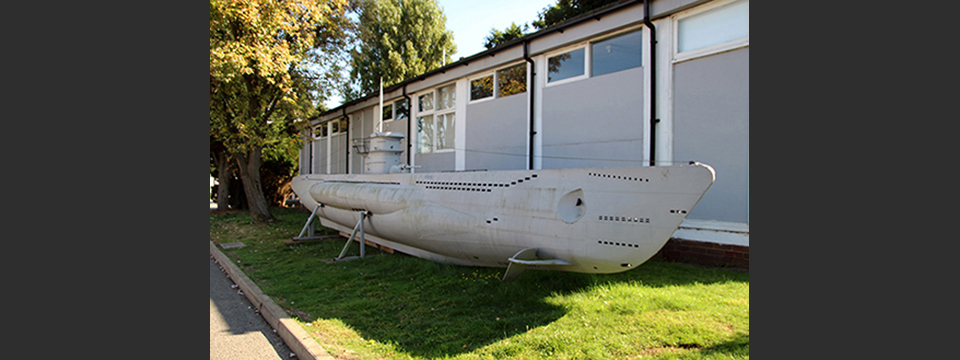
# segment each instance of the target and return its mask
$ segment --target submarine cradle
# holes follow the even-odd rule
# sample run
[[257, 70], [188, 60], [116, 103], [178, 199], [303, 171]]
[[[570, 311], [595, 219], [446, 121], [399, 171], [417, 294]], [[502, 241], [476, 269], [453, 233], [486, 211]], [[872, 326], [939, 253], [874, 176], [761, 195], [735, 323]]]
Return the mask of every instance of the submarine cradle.
[[293, 178], [292, 187], [303, 205], [313, 212], [323, 226], [347, 233], [361, 229], [361, 243], [365, 240], [414, 256], [444, 263], [472, 266], [507, 267], [503, 280], [510, 281], [527, 268], [602, 274], [626, 271], [646, 261], [660, 250], [715, 180], [715, 170], [708, 165], [694, 162], [687, 165], [597, 168], [419, 173], [404, 172], [400, 163], [402, 133], [375, 133], [370, 137], [368, 149], [363, 149], [365, 174], [301, 175]]

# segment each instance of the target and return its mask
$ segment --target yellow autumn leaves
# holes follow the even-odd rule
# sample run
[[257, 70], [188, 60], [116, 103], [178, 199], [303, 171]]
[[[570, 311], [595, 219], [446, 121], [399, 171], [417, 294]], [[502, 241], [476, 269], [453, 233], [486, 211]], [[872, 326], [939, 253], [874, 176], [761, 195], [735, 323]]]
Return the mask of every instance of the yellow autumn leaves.
[[347, 0], [272, 0], [268, 1], [246, 0], [210, 0], [210, 73], [212, 80], [223, 82], [234, 81], [238, 76], [253, 74], [280, 88], [288, 96], [293, 95], [292, 81], [289, 73], [292, 67], [300, 66], [309, 55], [309, 51], [316, 47], [317, 36], [323, 29], [334, 26], [331, 19], [335, 16], [342, 16], [346, 8]]

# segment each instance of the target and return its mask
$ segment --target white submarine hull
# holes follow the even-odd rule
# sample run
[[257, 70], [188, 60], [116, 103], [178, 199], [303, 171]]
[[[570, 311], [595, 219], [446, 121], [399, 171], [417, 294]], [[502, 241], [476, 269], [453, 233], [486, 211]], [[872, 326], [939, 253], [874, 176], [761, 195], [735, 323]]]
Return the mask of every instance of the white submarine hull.
[[366, 240], [415, 256], [440, 262], [472, 266], [509, 267], [505, 280], [511, 279], [527, 268], [592, 273], [615, 273], [628, 270], [646, 261], [660, 250], [715, 180], [715, 171], [706, 164], [693, 163], [680, 166], [668, 166], [425, 173], [303, 175], [293, 178], [292, 187], [303, 205], [316, 214], [323, 226], [350, 233], [360, 219], [362, 210], [367, 212], [363, 226]]

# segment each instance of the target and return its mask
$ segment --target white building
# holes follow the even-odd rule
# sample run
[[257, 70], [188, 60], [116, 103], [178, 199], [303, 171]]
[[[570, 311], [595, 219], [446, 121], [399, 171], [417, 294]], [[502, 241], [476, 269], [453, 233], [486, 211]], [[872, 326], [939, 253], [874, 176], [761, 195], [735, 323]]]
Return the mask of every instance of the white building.
[[726, 263], [748, 268], [749, 240], [749, 0], [651, 0], [648, 5], [641, 1], [622, 1], [504, 44], [384, 89], [382, 115], [376, 93], [333, 109], [312, 120], [313, 137], [300, 152], [300, 174], [362, 173], [362, 159], [351, 147], [353, 141], [371, 136], [382, 118], [383, 131], [405, 133], [403, 158], [419, 172], [574, 168], [600, 166], [629, 166], [697, 161], [711, 165], [717, 171], [716, 181], [661, 252], [670, 258]]

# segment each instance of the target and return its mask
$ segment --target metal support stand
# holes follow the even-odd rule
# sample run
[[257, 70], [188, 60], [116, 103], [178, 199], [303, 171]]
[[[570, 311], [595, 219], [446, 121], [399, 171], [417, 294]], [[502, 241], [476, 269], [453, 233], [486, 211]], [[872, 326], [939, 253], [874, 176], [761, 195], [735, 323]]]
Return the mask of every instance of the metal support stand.
[[360, 219], [359, 221], [353, 230], [350, 237], [346, 243], [342, 251], [338, 257], [333, 260], [338, 261], [352, 260], [358, 257], [349, 257], [345, 258], [345, 256], [351, 243], [354, 239], [358, 231], [360, 235], [359, 241], [360, 247], [360, 254], [359, 258], [362, 259], [365, 257], [365, 244], [364, 235], [363, 224], [366, 218], [370, 213], [366, 211], [360, 211]]
[[[320, 238], [314, 235], [315, 227], [313, 221], [315, 217], [318, 210], [324, 206], [323, 204], [319, 204], [313, 211], [307, 220], [303, 228], [298, 236], [292, 239], [296, 241]], [[304, 237], [304, 233], [308, 233], [306, 237]]]

